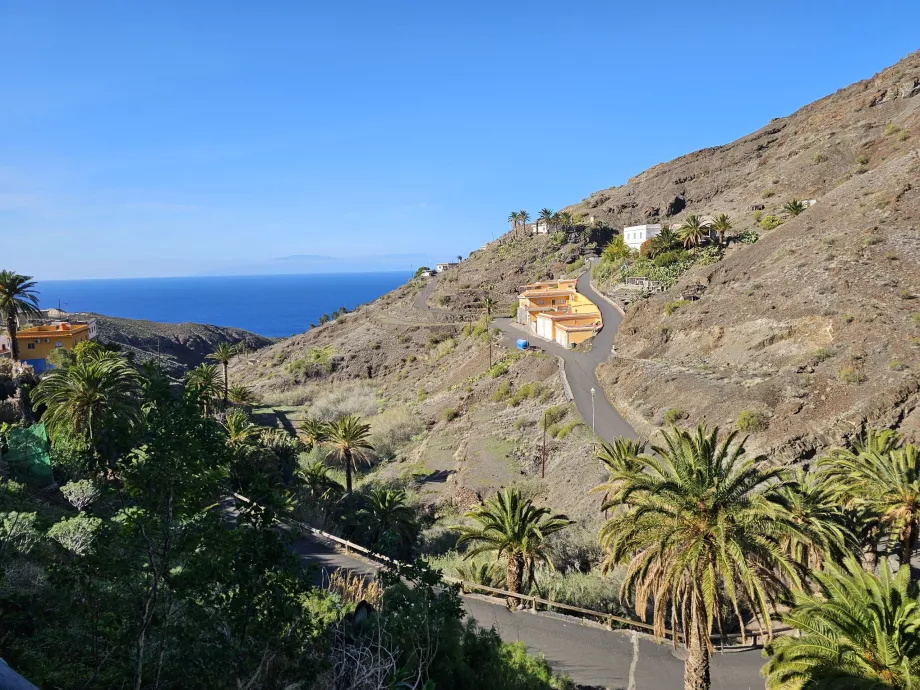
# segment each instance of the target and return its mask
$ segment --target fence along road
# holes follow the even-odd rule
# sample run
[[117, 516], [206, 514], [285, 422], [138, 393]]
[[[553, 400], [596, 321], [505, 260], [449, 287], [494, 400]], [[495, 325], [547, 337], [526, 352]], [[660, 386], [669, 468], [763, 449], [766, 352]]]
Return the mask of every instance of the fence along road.
[[[678, 690], [683, 687], [683, 649], [674, 649], [672, 642], [656, 642], [648, 636], [625, 630], [609, 630], [548, 613], [534, 613], [528, 610], [510, 612], [500, 600], [468, 595], [463, 597], [466, 612], [484, 628], [495, 627], [504, 641], [522, 641], [533, 653], [542, 653], [555, 670], [568, 673], [575, 682], [581, 685], [621, 690]], [[369, 575], [375, 574], [381, 566], [370, 558], [386, 559], [360, 546], [300, 523], [293, 523], [307, 535], [295, 540], [294, 549], [305, 564], [318, 566], [322, 574], [341, 569]], [[758, 648], [734, 647], [715, 654], [712, 660], [712, 690], [762, 690], [764, 684], [759, 671], [765, 662]], [[335, 548], [337, 546], [364, 554], [369, 558], [364, 559]], [[236, 496], [239, 500], [248, 501], [245, 497]]]

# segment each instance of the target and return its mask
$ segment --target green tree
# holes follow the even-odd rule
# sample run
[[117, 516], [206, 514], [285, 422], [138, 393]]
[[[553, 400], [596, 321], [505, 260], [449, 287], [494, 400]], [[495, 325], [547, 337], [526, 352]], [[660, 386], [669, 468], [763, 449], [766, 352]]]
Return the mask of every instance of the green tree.
[[202, 363], [185, 374], [186, 388], [192, 392], [202, 404], [206, 417], [209, 411], [209, 406], [221, 397], [223, 386], [220, 373], [216, 365], [211, 365]]
[[800, 578], [793, 562], [782, 552], [781, 539], [796, 532], [784, 506], [781, 491], [786, 484], [783, 470], [766, 466], [764, 457], [747, 458], [742, 443], [735, 443], [735, 432], [720, 439], [717, 427], [711, 431], [700, 425], [694, 433], [675, 429], [663, 433], [664, 444], [651, 447], [655, 455], [640, 455], [638, 467], [611, 471], [610, 482], [616, 489], [603, 507], [617, 509], [601, 529], [599, 539], [606, 552], [604, 571], [618, 564], [627, 565], [621, 593], [624, 598], [633, 592], [635, 611], [644, 619], [651, 598], [655, 635], [663, 635], [669, 613], [672, 626], [681, 630], [689, 654], [685, 663], [684, 689], [704, 690], [710, 687], [709, 658], [713, 625], [722, 630], [722, 604], [730, 604], [740, 625], [744, 625], [739, 609], [743, 602], [769, 627], [770, 613], [767, 602], [784, 589], [784, 581], [797, 586]]
[[487, 294], [482, 300], [483, 308], [485, 309], [487, 317], [491, 318], [492, 312], [496, 306], [496, 302], [491, 296]]
[[259, 427], [252, 422], [248, 414], [240, 408], [232, 408], [227, 411], [223, 425], [224, 430], [227, 434], [227, 441], [232, 446], [239, 446], [250, 442], [257, 436], [260, 430]]
[[373, 447], [370, 441], [370, 425], [363, 423], [356, 415], [349, 415], [330, 423], [327, 428], [326, 435], [323, 441], [331, 448], [333, 457], [344, 467], [346, 478], [346, 493], [352, 494], [352, 471], [356, 468], [358, 463], [367, 461], [367, 451], [373, 451]]
[[[525, 577], [532, 579], [536, 563], [542, 562], [552, 567], [545, 538], [573, 523], [564, 514], [554, 514], [547, 508], [536, 508], [530, 499], [525, 499], [519, 489], [507, 488], [499, 491], [493, 498], [467, 512], [464, 516], [473, 521], [474, 525], [458, 525], [451, 527], [459, 533], [458, 545], [470, 543], [470, 547], [464, 554], [464, 559], [471, 559], [483, 553], [494, 553], [498, 559], [507, 559], [506, 578], [508, 590], [515, 593], [521, 593]], [[516, 603], [516, 599], [509, 596], [509, 603]]]
[[695, 214], [691, 214], [686, 217], [678, 233], [683, 245], [687, 248], [697, 247], [707, 235], [703, 225], [703, 220]]
[[311, 448], [325, 441], [329, 431], [329, 424], [318, 419], [310, 417], [303, 420], [300, 426], [301, 434], [305, 444]]
[[602, 251], [602, 257], [603, 261], [609, 262], [613, 263], [628, 256], [630, 251], [622, 234], [614, 236]]
[[34, 391], [32, 399], [36, 406], [43, 405], [47, 407], [42, 419], [54, 439], [74, 438], [83, 447], [89, 449], [92, 455], [91, 464], [102, 462], [111, 466], [120, 441], [141, 421], [141, 378], [120, 354], [109, 352], [103, 352], [97, 355], [79, 360], [67, 368], [54, 370], [45, 376]]
[[207, 355], [207, 359], [214, 361], [222, 366], [223, 372], [223, 407], [226, 408], [228, 401], [229, 386], [228, 369], [229, 363], [236, 354], [235, 347], [225, 342], [221, 342], [213, 352]]
[[780, 618], [800, 634], [777, 637], [765, 650], [772, 656], [763, 670], [768, 690], [832, 690], [851, 688], [886, 690], [916, 688], [920, 678], [920, 612], [917, 589], [911, 582], [909, 568], [904, 566], [894, 575], [886, 562], [881, 565], [879, 576], [865, 572], [854, 558], [848, 558], [843, 567], [827, 563], [827, 571], [814, 573], [817, 591], [796, 591], [790, 609]]
[[794, 198], [784, 204], [783, 209], [788, 215], [795, 217], [805, 211], [808, 207], [803, 202]]
[[838, 449], [819, 462], [818, 466], [832, 482], [838, 494], [855, 508], [865, 508], [880, 517], [880, 526], [887, 534], [889, 544], [898, 543], [898, 555], [900, 564], [908, 564], [920, 538], [920, 454], [917, 447], [910, 444], [897, 446], [898, 438], [895, 434], [883, 435], [874, 433], [865, 437], [861, 444], [850, 450]]
[[8, 270], [1, 270], [0, 275], [0, 316], [5, 324], [11, 341], [11, 349], [12, 359], [17, 362], [20, 358], [19, 348], [16, 335], [20, 317], [25, 318], [37, 317], [41, 315], [36, 288], [36, 283], [31, 276], [20, 275]]
[[783, 548], [789, 556], [809, 569], [820, 569], [826, 560], [839, 561], [857, 541], [850, 531], [847, 515], [841, 506], [833, 488], [817, 473], [808, 473], [800, 468], [796, 470], [795, 481], [784, 487], [781, 493], [792, 522], [797, 528], [796, 532], [783, 539]]
[[298, 473], [298, 478], [302, 484], [307, 497], [314, 503], [330, 503], [339, 499], [343, 490], [342, 486], [330, 476], [330, 470], [322, 461], [316, 460], [305, 465]]
[[420, 277], [422, 273], [432, 270], [427, 266], [420, 266], [416, 271], [414, 275], [414, 279]]
[[249, 387], [242, 384], [235, 384], [229, 387], [228, 396], [229, 402], [235, 405], [246, 406], [255, 404], [258, 398], [253, 390]]
[[520, 221], [520, 217], [518, 212], [511, 212], [508, 217], [508, 221], [511, 225], [511, 231], [513, 235], [518, 226]]
[[548, 208], [543, 208], [540, 212], [539, 219], [545, 223], [548, 234], [550, 232], [554, 229], [555, 217], [556, 216], [555, 212]]
[[717, 233], [719, 244], [724, 246], [726, 242], [726, 233], [732, 229], [732, 223], [728, 215], [723, 213], [716, 216], [712, 219], [711, 229]]
[[407, 502], [405, 491], [374, 487], [367, 495], [365, 505], [356, 513], [356, 522], [367, 536], [370, 547], [388, 554], [397, 555], [405, 554], [416, 537], [418, 527], [414, 510]]
[[518, 218], [520, 222], [522, 229], [522, 234], [526, 234], [526, 228], [527, 224], [531, 219], [529, 214], [526, 210], [522, 210], [518, 212]]

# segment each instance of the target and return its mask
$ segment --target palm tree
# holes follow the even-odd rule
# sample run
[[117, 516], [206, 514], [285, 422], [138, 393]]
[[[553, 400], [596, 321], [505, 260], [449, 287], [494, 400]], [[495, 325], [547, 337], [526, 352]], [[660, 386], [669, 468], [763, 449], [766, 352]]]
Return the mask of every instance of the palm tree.
[[607, 554], [603, 566], [605, 571], [620, 563], [627, 566], [620, 594], [624, 599], [633, 592], [635, 611], [644, 619], [651, 597], [655, 635], [663, 636], [668, 615], [674, 628], [680, 629], [689, 654], [685, 663], [684, 686], [686, 690], [703, 690], [710, 687], [709, 667], [710, 641], [714, 621], [721, 632], [723, 603], [730, 604], [743, 631], [745, 625], [739, 610], [742, 602], [769, 627], [768, 600], [784, 590], [783, 581], [799, 585], [797, 569], [781, 548], [781, 539], [791, 533], [797, 533], [784, 507], [781, 491], [785, 484], [783, 469], [766, 467], [764, 457], [747, 458], [742, 442], [735, 444], [735, 431], [720, 439], [717, 427], [709, 431], [701, 424], [693, 434], [684, 430], [663, 431], [664, 445], [652, 447], [654, 455], [640, 455], [637, 467], [611, 471], [610, 482], [616, 489], [603, 508], [618, 508], [601, 529], [599, 539]]
[[362, 422], [356, 415], [349, 415], [329, 423], [324, 441], [332, 450], [332, 455], [344, 466], [346, 477], [346, 493], [352, 494], [352, 470], [357, 467], [357, 463], [367, 461], [366, 451], [372, 451], [373, 447], [370, 441], [370, 425]]
[[783, 205], [783, 210], [788, 214], [794, 217], [804, 212], [807, 208], [804, 202], [794, 198]]
[[1, 270], [0, 275], [0, 316], [5, 324], [11, 341], [11, 352], [13, 361], [19, 361], [19, 349], [16, 334], [19, 323], [19, 317], [41, 317], [38, 300], [38, 294], [35, 290], [36, 283], [31, 276], [20, 275], [8, 270]]
[[719, 244], [724, 246], [726, 233], [733, 228], [730, 218], [727, 214], [722, 213], [712, 219], [711, 229], [717, 232]]
[[311, 448], [323, 442], [327, 439], [329, 428], [328, 424], [315, 418], [306, 418], [301, 423], [300, 427], [305, 444]]
[[228, 437], [227, 441], [230, 446], [238, 447], [246, 444], [253, 440], [259, 433], [259, 427], [252, 422], [248, 414], [240, 408], [232, 408], [226, 413], [223, 425]]
[[258, 398], [254, 391], [249, 387], [242, 384], [235, 384], [229, 387], [228, 394], [228, 399], [230, 403], [243, 406], [252, 405], [257, 402]]
[[842, 508], [832, 487], [816, 473], [807, 473], [801, 468], [796, 470], [795, 481], [782, 489], [782, 496], [792, 521], [798, 532], [784, 539], [783, 548], [790, 557], [809, 569], [819, 569], [827, 558], [836, 562], [857, 542], [848, 525], [848, 516]]
[[900, 565], [908, 564], [920, 538], [920, 451], [913, 444], [897, 447], [897, 435], [865, 435], [863, 444], [854, 452], [839, 449], [819, 462], [819, 466], [832, 482], [839, 495], [843, 496], [852, 507], [865, 508], [879, 516], [880, 526], [886, 530], [889, 544], [898, 541]]
[[330, 476], [329, 469], [322, 461], [316, 460], [303, 467], [298, 473], [299, 478], [302, 482], [310, 499], [315, 502], [331, 502], [338, 499], [343, 490], [340, 484]]
[[214, 361], [222, 365], [223, 371], [223, 405], [225, 409], [228, 402], [229, 383], [228, 385], [228, 366], [231, 360], [236, 353], [235, 347], [232, 346], [225, 342], [221, 342], [213, 352], [207, 355], [207, 359]]
[[706, 235], [702, 219], [694, 213], [687, 216], [682, 225], [679, 232], [679, 236], [685, 247], [688, 248], [698, 246]]
[[110, 460], [111, 440], [117, 429], [130, 429], [140, 422], [142, 389], [140, 376], [124, 357], [115, 352], [102, 352], [79, 360], [65, 368], [53, 370], [43, 378], [33, 393], [32, 401], [35, 406], [43, 405], [47, 408], [42, 418], [53, 437], [74, 436], [91, 450], [94, 460]]
[[883, 563], [878, 576], [864, 571], [855, 558], [848, 558], [842, 568], [828, 563], [826, 572], [815, 572], [817, 592], [796, 591], [790, 610], [781, 617], [782, 621], [799, 631], [799, 635], [778, 637], [765, 649], [772, 656], [763, 670], [768, 690], [800, 689], [831, 690], [842, 688], [883, 689], [917, 688], [920, 677], [920, 611], [917, 588], [911, 583], [908, 566], [893, 574], [887, 562]]
[[526, 225], [531, 219], [529, 214], [526, 210], [522, 210], [518, 212], [518, 217], [520, 221], [522, 228], [522, 234], [526, 234]]
[[401, 550], [409, 545], [415, 537], [417, 526], [414, 509], [407, 504], [405, 491], [383, 488], [375, 488], [367, 495], [367, 503], [356, 513], [356, 521], [366, 532], [372, 549], [383, 547], [385, 553], [396, 547]]
[[508, 221], [511, 225], [511, 229], [512, 235], [519, 224], [520, 218], [518, 212], [511, 212], [508, 217]]
[[[552, 568], [546, 544], [546, 538], [573, 523], [566, 515], [552, 513], [548, 508], [536, 508], [530, 499], [525, 499], [519, 489], [507, 488], [498, 492], [495, 497], [467, 512], [464, 516], [474, 521], [475, 525], [458, 525], [451, 527], [460, 533], [458, 544], [470, 543], [472, 547], [464, 555], [464, 559], [471, 559], [482, 553], [494, 553], [497, 558], [507, 557], [507, 587], [510, 592], [521, 593], [525, 575], [532, 579], [536, 562], [543, 562]], [[516, 598], [509, 596], [509, 604], [516, 604]]]
[[486, 312], [487, 316], [491, 317], [491, 314], [496, 305], [495, 301], [490, 295], [486, 295], [482, 300], [483, 306]]
[[185, 374], [187, 388], [195, 393], [203, 404], [204, 414], [208, 415], [209, 403], [220, 398], [223, 386], [217, 366], [202, 363]]
[[539, 218], [545, 223], [548, 232], [551, 230], [554, 222], [555, 214], [553, 210], [546, 208], [541, 209]]

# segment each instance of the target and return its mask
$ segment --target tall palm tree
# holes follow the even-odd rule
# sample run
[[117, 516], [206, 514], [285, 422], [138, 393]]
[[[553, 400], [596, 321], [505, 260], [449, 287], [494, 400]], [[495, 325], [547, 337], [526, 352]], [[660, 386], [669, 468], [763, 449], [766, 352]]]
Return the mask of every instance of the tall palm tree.
[[306, 418], [301, 423], [300, 428], [305, 444], [311, 448], [325, 441], [328, 435], [329, 427], [327, 423], [315, 418]]
[[672, 626], [681, 630], [688, 652], [683, 683], [686, 690], [704, 690], [710, 687], [709, 660], [713, 623], [722, 631], [722, 604], [730, 604], [743, 630], [740, 606], [742, 602], [769, 627], [768, 600], [784, 589], [783, 581], [799, 585], [797, 569], [781, 548], [781, 539], [796, 531], [784, 507], [781, 492], [786, 483], [782, 469], [766, 467], [764, 457], [749, 458], [734, 432], [721, 439], [717, 427], [709, 431], [702, 425], [693, 433], [681, 429], [663, 433], [664, 444], [652, 448], [654, 455], [639, 455], [639, 467], [611, 472], [610, 482], [617, 488], [603, 507], [617, 509], [598, 534], [606, 553], [604, 571], [619, 563], [627, 566], [620, 594], [624, 599], [633, 592], [635, 611], [644, 619], [652, 598], [655, 635], [662, 636], [669, 613]]
[[228, 372], [228, 367], [231, 360], [236, 353], [235, 347], [225, 342], [221, 342], [213, 352], [207, 355], [207, 359], [214, 361], [221, 365], [223, 369], [223, 405], [225, 409], [228, 402], [229, 385]]
[[526, 227], [527, 223], [532, 219], [529, 214], [526, 210], [522, 210], [518, 212], [518, 217], [520, 221], [522, 228], [522, 234], [526, 234]]
[[202, 363], [185, 374], [187, 388], [194, 392], [203, 405], [205, 415], [208, 415], [209, 403], [219, 399], [223, 388], [220, 373], [216, 365], [211, 365]]
[[370, 441], [370, 425], [362, 422], [356, 415], [348, 415], [329, 424], [324, 442], [331, 448], [333, 457], [344, 466], [346, 477], [346, 493], [352, 494], [352, 470], [357, 467], [357, 463], [367, 461], [367, 451], [373, 451], [373, 447]]
[[829, 563], [825, 572], [815, 572], [817, 592], [796, 591], [790, 610], [781, 617], [782, 621], [799, 631], [799, 635], [778, 637], [766, 648], [771, 657], [763, 670], [768, 690], [897, 689], [917, 688], [920, 683], [920, 609], [917, 589], [911, 582], [908, 566], [893, 574], [887, 562], [882, 563], [879, 576], [863, 571], [855, 558], [848, 558], [843, 568]]
[[896, 437], [869, 436], [861, 452], [839, 450], [818, 462], [819, 466], [833, 482], [839, 494], [848, 499], [850, 504], [856, 507], [865, 507], [880, 517], [880, 526], [887, 532], [889, 544], [898, 543], [899, 564], [908, 564], [920, 538], [920, 450], [910, 443], [902, 447], [892, 446]]
[[790, 557], [809, 569], [820, 569], [825, 560], [839, 560], [856, 542], [855, 536], [850, 532], [847, 515], [841, 506], [834, 490], [819, 474], [806, 472], [800, 467], [796, 472], [795, 481], [782, 489], [782, 496], [791, 519], [798, 531], [783, 540], [783, 548]]
[[111, 441], [116, 429], [130, 429], [140, 422], [142, 389], [140, 376], [124, 357], [115, 352], [102, 352], [96, 355], [79, 359], [66, 368], [53, 370], [43, 378], [32, 394], [33, 405], [46, 405], [42, 419], [54, 438], [72, 436], [86, 445], [92, 453], [94, 462], [111, 460]]
[[20, 275], [8, 270], [1, 270], [0, 275], [0, 316], [5, 324], [11, 341], [11, 352], [13, 361], [19, 361], [19, 349], [16, 335], [20, 317], [28, 318], [41, 316], [35, 282], [31, 276]]
[[808, 207], [803, 202], [794, 198], [784, 204], [783, 209], [789, 215], [794, 217], [805, 211]]
[[356, 521], [366, 533], [372, 548], [383, 548], [384, 553], [403, 550], [410, 545], [415, 537], [417, 526], [414, 508], [407, 504], [405, 491], [383, 488], [375, 488], [369, 492], [366, 504], [356, 513]]
[[482, 299], [483, 307], [486, 312], [487, 316], [491, 317], [491, 314], [495, 307], [496, 303], [494, 299], [489, 295], [487, 295]]
[[541, 209], [539, 219], [545, 223], [548, 233], [553, 227], [554, 219], [556, 215], [554, 211], [548, 208]]
[[716, 216], [712, 219], [711, 229], [717, 233], [719, 244], [725, 246], [726, 233], [732, 229], [732, 223], [729, 216], [723, 213]]
[[519, 224], [520, 218], [518, 212], [511, 212], [508, 217], [508, 221], [511, 225], [511, 229], [512, 235]]
[[[492, 499], [468, 511], [464, 516], [474, 521], [476, 525], [458, 525], [451, 527], [460, 533], [458, 545], [468, 543], [473, 547], [464, 553], [464, 559], [471, 559], [482, 553], [494, 553], [498, 559], [507, 558], [507, 587], [510, 592], [521, 593], [525, 576], [532, 578], [536, 563], [543, 562], [552, 567], [546, 543], [546, 538], [573, 523], [564, 514], [552, 514], [548, 508], [536, 508], [530, 499], [525, 499], [518, 488], [501, 489]], [[509, 603], [515, 604], [517, 600], [509, 596]]]
[[695, 214], [691, 214], [686, 217], [679, 231], [679, 236], [685, 247], [688, 248], [698, 246], [706, 235], [706, 232], [703, 226], [703, 220]]

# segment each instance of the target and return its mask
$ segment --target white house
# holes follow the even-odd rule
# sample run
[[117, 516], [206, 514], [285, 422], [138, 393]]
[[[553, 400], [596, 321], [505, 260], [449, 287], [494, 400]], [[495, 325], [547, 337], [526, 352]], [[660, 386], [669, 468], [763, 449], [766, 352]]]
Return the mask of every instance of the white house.
[[457, 262], [447, 262], [445, 263], [440, 263], [436, 264], [436, 269], [438, 273], [445, 271], [450, 268], [458, 265]]
[[7, 332], [3, 331], [4, 332], [0, 332], [0, 357], [11, 356], [11, 340]]
[[530, 225], [532, 234], [548, 234], [549, 225], [546, 220], [541, 219], [537, 219], [534, 223]]
[[659, 235], [661, 231], [661, 224], [647, 224], [645, 225], [632, 226], [624, 228], [623, 233], [625, 243], [631, 250], [639, 250], [642, 244], [647, 240]]

